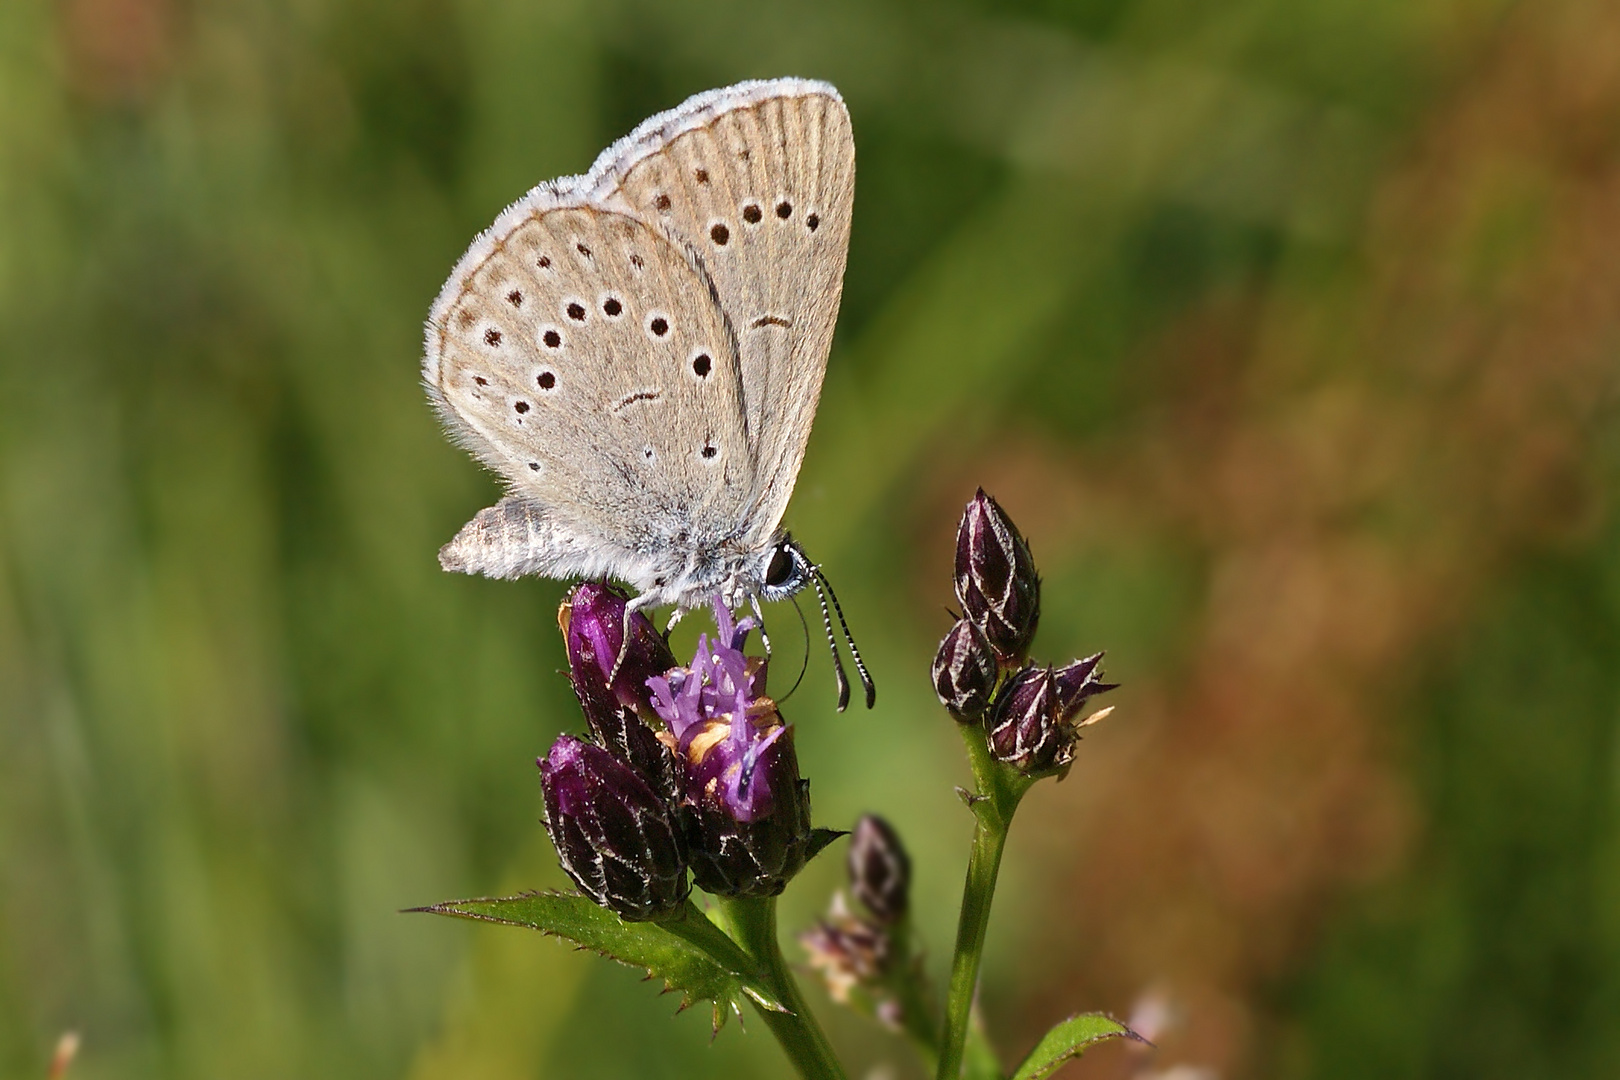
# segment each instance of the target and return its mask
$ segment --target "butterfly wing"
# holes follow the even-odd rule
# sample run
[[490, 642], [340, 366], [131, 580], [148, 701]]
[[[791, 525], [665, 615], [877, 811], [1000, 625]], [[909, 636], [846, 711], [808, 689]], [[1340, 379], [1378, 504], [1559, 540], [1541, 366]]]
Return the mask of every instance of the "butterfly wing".
[[540, 186], [508, 210], [469, 249], [435, 303], [427, 330], [424, 379], [447, 425], [469, 449], [508, 480], [513, 495], [481, 529], [473, 521], [442, 556], [448, 567], [503, 576], [607, 572], [646, 588], [682, 552], [700, 550], [733, 532], [756, 486], [744, 415], [736, 343], [702, 266], [662, 231], [635, 217], [590, 205], [565, 183]]
[[658, 223], [690, 246], [708, 272], [738, 340], [743, 402], [757, 477], [748, 520], [753, 544], [763, 543], [779, 523], [795, 483], [815, 413], [839, 306], [849, 238], [854, 179], [854, 150], [849, 116], [836, 90], [828, 84], [796, 79], [741, 84], [697, 96], [674, 110], [652, 118], [603, 154], [583, 182], [592, 199]]

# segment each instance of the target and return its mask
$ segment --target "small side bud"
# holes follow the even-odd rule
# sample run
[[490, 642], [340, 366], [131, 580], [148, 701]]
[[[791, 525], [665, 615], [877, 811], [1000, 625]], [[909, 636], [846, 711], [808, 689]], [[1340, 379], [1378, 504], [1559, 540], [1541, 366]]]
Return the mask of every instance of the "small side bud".
[[932, 665], [932, 676], [937, 696], [954, 718], [963, 723], [977, 723], [988, 707], [997, 677], [997, 660], [989, 642], [971, 619], [959, 619], [941, 643]]
[[1104, 654], [1100, 652], [1089, 657], [1073, 661], [1055, 671], [1054, 676], [1061, 711], [1068, 718], [1072, 718], [1089, 698], [1116, 688], [1118, 684], [1102, 682], [1100, 666]]
[[1116, 687], [1099, 680], [1101, 653], [1073, 662], [1061, 668], [1028, 666], [1017, 673], [1001, 691], [989, 724], [989, 743], [992, 755], [1031, 776], [1041, 776], [1064, 771], [1070, 766], [1078, 737], [1075, 717], [1088, 698]]
[[966, 507], [959, 527], [955, 565], [955, 589], [966, 616], [982, 630], [1003, 668], [1014, 668], [1023, 662], [1037, 627], [1039, 615], [1039, 578], [1027, 543], [995, 500], [980, 489]]
[[990, 747], [994, 756], [1028, 774], [1040, 773], [1064, 767], [1072, 760], [1073, 732], [1057, 721], [1057, 693], [1053, 669], [1030, 666], [1018, 672], [1003, 690], [989, 729]]
[[889, 967], [892, 943], [887, 929], [851, 914], [838, 895], [826, 917], [797, 936], [806, 951], [809, 966], [820, 975], [832, 999], [841, 1004], [850, 1004], [854, 990], [878, 991]]
[[539, 761], [545, 808], [545, 821], [563, 869], [587, 897], [629, 921], [648, 921], [671, 915], [684, 905], [690, 891], [684, 842], [665, 804], [632, 768], [602, 748], [565, 734], [555, 742], [548, 757]]
[[852, 892], [882, 925], [892, 924], [901, 918], [908, 909], [911, 870], [909, 857], [896, 832], [883, 818], [868, 814], [861, 817], [853, 830], [848, 855], [848, 868]]

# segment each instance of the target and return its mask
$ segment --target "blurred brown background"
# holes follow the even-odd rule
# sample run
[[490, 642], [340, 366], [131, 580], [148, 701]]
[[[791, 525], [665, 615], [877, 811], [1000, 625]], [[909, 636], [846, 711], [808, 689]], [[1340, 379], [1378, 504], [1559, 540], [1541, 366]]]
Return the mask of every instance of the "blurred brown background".
[[[834, 80], [852, 108], [859, 156], [856, 219], [842, 319], [815, 434], [788, 523], [833, 575], [883, 691], [875, 714], [834, 716], [824, 656], [787, 706], [823, 825], [875, 809], [898, 823], [918, 861], [917, 902], [942, 977], [970, 828], [950, 788], [965, 778], [955, 732], [930, 695], [925, 669], [948, 620], [950, 539], [963, 501], [982, 483], [1028, 534], [1046, 578], [1039, 654], [1056, 660], [1106, 647], [1117, 713], [1087, 738], [1071, 778], [1031, 795], [1015, 830], [991, 938], [982, 1002], [1009, 1061], [1063, 1014], [1092, 1007], [1162, 1021], [1156, 1057], [1101, 1051], [1063, 1076], [1570, 1078], [1620, 1076], [1620, 443], [1620, 8], [1600, 0], [1230, 0], [1025, 0], [1021, 3], [421, 0], [15, 0], [0, 6], [0, 1073], [41, 1077], [61, 1031], [83, 1035], [72, 1077], [765, 1077], [789, 1071], [760, 1026], [709, 1033], [632, 974], [527, 934], [395, 914], [411, 904], [562, 883], [541, 829], [533, 756], [577, 726], [553, 621], [560, 584], [480, 582], [439, 573], [433, 553], [498, 487], [439, 434], [417, 384], [420, 327], [432, 295], [472, 235], [535, 181], [578, 170], [645, 115], [739, 78], [793, 73]], [[857, 1074], [912, 1076], [898, 1042], [827, 1009]], [[825, 858], [788, 891], [785, 922], [810, 920], [840, 876]]]

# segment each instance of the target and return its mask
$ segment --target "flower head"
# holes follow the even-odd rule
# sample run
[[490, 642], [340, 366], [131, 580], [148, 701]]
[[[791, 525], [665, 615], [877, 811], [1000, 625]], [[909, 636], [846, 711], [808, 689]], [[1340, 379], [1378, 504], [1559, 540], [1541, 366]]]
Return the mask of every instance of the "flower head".
[[835, 894], [829, 914], [798, 934], [798, 940], [805, 949], [810, 967], [820, 975], [834, 1001], [849, 1004], [854, 990], [863, 989], [869, 992], [881, 992], [881, 983], [890, 966], [892, 943], [889, 932], [885, 928], [851, 913], [843, 901], [842, 894]]
[[559, 609], [558, 621], [565, 638], [571, 682], [589, 719], [591, 713], [604, 711], [612, 704], [648, 711], [647, 680], [675, 666], [676, 661], [666, 642], [643, 612], [631, 611], [627, 619], [628, 599], [618, 590], [602, 582], [585, 582], [575, 586]]
[[751, 617], [738, 621], [717, 598], [714, 607], [717, 629], [714, 640], [703, 634], [691, 665], [649, 679], [652, 707], [669, 729], [678, 759], [684, 764], [688, 787], [721, 804], [737, 821], [750, 822], [769, 816], [775, 806], [779, 768], [772, 767], [785, 756], [791, 756], [791, 742], [774, 702], [764, 694], [766, 661], [743, 654], [747, 636], [756, 624]]
[[683, 814], [697, 885], [719, 895], [776, 895], [812, 853], [808, 783], [800, 778], [791, 732], [765, 691], [766, 661], [749, 657], [741, 650], [756, 622], [750, 617], [738, 621], [717, 597], [714, 608], [717, 634], [701, 638], [691, 665], [648, 680], [654, 710], [665, 723], [684, 777]]
[[717, 633], [703, 636], [690, 666], [680, 667], [646, 616], [630, 610], [627, 597], [602, 583], [577, 585], [558, 615], [568, 648], [570, 676], [592, 734], [592, 743], [565, 735], [542, 765], [549, 828], [564, 868], [587, 895], [629, 919], [656, 918], [677, 909], [672, 850], [678, 849], [681, 889], [688, 863], [700, 888], [719, 895], [773, 896], [833, 834], [811, 830], [808, 785], [800, 776], [791, 731], [765, 692], [766, 662], [742, 651], [756, 620], [737, 618], [717, 597], [714, 607]]

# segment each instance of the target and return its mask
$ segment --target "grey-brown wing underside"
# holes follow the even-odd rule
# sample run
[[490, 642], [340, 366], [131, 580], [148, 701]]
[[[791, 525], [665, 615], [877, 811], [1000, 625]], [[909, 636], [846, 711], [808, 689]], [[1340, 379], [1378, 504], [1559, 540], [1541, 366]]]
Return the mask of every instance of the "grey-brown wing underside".
[[814, 417], [838, 311], [849, 240], [854, 180], [854, 151], [849, 115], [835, 89], [825, 83], [785, 79], [739, 85], [703, 95], [650, 120], [604, 154], [585, 179], [591, 198], [661, 224], [690, 245], [707, 270], [738, 338], [744, 408], [756, 469], [756, 489], [749, 520], [757, 541], [778, 525], [793, 489]]
[[[565, 186], [544, 185], [506, 211], [466, 254], [432, 309], [423, 376], [447, 425], [467, 447], [507, 479], [514, 497], [524, 503], [523, 532], [467, 528], [466, 541], [526, 538], [527, 552], [490, 552], [463, 568], [505, 576], [526, 572], [561, 574], [601, 571], [634, 581], [640, 575], [632, 564], [668, 550], [712, 543], [734, 529], [755, 487], [735, 343], [702, 267], [660, 230], [633, 216], [588, 205]], [[539, 553], [545, 544], [557, 549], [551, 565]], [[582, 553], [594, 553], [597, 564], [581, 567]], [[510, 508], [499, 521], [517, 528]]]

